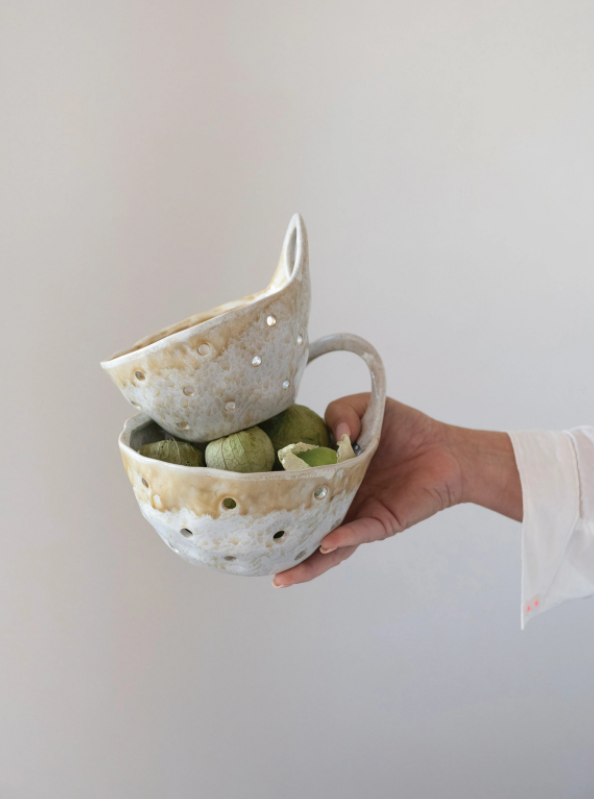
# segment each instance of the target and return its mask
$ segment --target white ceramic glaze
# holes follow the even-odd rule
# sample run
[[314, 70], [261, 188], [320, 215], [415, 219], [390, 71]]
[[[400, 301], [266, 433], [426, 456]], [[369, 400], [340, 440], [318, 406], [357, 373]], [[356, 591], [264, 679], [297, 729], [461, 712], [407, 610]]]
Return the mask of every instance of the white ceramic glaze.
[[[371, 373], [371, 403], [362, 421], [362, 429], [358, 441], [361, 452], [356, 458], [338, 464], [305, 470], [244, 474], [208, 468], [194, 468], [170, 464], [141, 456], [137, 450], [144, 444], [162, 437], [162, 432], [146, 414], [140, 414], [128, 420], [119, 440], [123, 461], [142, 513], [172, 550], [190, 563], [220, 570], [233, 575], [256, 576], [278, 573], [305, 559], [315, 551], [323, 537], [342, 522], [379, 443], [385, 403], [386, 389], [383, 364], [376, 350], [361, 338], [348, 334], [337, 334], [317, 340], [311, 347], [309, 361], [334, 350], [347, 350], [362, 356]], [[236, 504], [231, 510], [225, 506], [225, 499], [232, 499]]]
[[129, 350], [118, 354], [101, 364], [128, 400], [171, 434], [195, 442], [206, 442], [255, 425], [271, 417], [293, 404], [308, 357], [307, 331], [310, 305], [310, 285], [306, 228], [300, 216], [296, 214], [291, 220], [284, 241], [278, 266], [268, 288], [261, 292], [196, 315], [142, 340]]

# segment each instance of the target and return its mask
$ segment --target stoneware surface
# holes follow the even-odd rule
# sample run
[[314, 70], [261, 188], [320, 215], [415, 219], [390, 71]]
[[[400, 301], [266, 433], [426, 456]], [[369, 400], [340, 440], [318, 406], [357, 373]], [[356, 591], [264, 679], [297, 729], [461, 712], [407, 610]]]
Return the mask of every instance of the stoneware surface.
[[310, 286], [307, 237], [303, 220], [296, 213], [289, 224], [278, 265], [268, 288], [258, 293], [196, 315], [142, 340], [129, 350], [119, 353], [101, 364], [130, 403], [145, 413], [171, 434], [195, 442], [206, 442], [252, 426], [273, 416], [293, 404], [308, 356], [307, 330], [310, 305]]
[[371, 403], [362, 421], [362, 430], [358, 442], [361, 452], [357, 457], [343, 463], [300, 471], [244, 474], [208, 468], [194, 468], [170, 464], [141, 456], [137, 451], [143, 444], [162, 438], [162, 432], [147, 414], [139, 414], [128, 420], [118, 442], [124, 464], [142, 513], [171, 549], [190, 563], [216, 569], [233, 575], [256, 576], [274, 574], [289, 568], [312, 554], [324, 536], [342, 522], [376, 450], [381, 432], [386, 392], [384, 368], [377, 351], [361, 338], [348, 334], [336, 334], [317, 340], [311, 347], [309, 361], [333, 350], [347, 350], [362, 356], [371, 373]]

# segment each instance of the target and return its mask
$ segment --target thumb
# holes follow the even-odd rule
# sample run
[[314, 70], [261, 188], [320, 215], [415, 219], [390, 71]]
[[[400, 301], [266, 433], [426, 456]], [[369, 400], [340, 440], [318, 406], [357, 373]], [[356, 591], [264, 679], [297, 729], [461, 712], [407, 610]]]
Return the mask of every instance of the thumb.
[[357, 440], [361, 427], [361, 419], [365, 412], [369, 403], [370, 397], [369, 393], [351, 395], [334, 401], [328, 405], [325, 416], [326, 421], [332, 430], [337, 442], [341, 439], [342, 435], [347, 434], [353, 442]]

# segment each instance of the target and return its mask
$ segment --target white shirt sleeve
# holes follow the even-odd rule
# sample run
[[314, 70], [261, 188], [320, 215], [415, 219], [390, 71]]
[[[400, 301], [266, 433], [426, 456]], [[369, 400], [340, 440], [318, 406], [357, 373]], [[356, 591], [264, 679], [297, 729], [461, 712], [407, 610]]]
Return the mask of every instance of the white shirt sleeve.
[[509, 433], [513, 445], [522, 485], [524, 515], [522, 530], [522, 595], [521, 624], [523, 629], [529, 619], [567, 600], [594, 595], [594, 427], [582, 427], [562, 432], [541, 431]]

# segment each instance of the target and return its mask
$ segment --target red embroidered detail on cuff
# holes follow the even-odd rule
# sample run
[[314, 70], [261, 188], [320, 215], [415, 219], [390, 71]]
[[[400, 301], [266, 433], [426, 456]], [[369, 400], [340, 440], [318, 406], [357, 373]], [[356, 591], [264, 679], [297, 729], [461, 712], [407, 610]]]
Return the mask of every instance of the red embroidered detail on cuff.
[[526, 607], [526, 612], [534, 611], [540, 608], [540, 595], [535, 595], [527, 602]]

